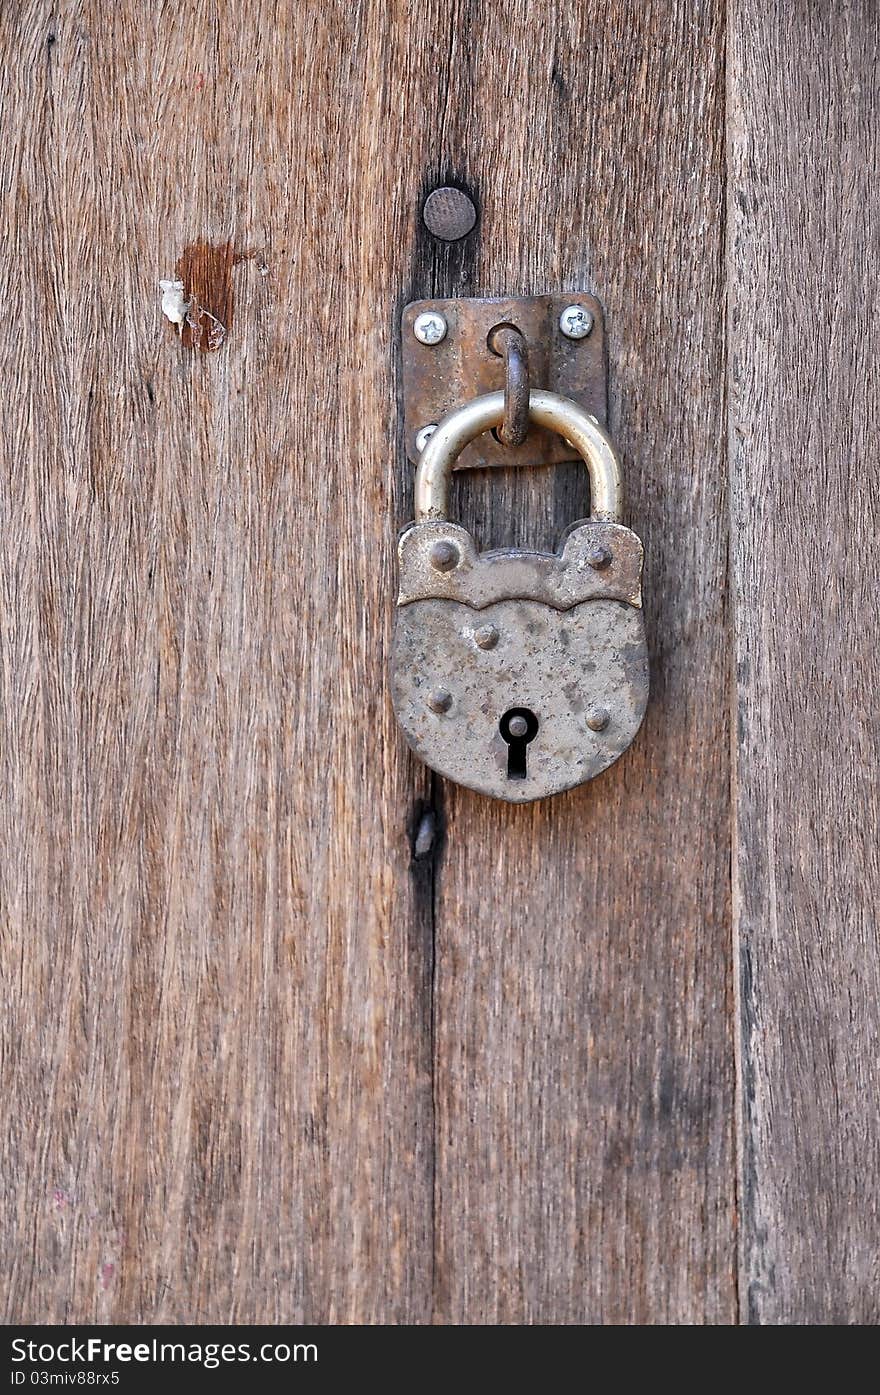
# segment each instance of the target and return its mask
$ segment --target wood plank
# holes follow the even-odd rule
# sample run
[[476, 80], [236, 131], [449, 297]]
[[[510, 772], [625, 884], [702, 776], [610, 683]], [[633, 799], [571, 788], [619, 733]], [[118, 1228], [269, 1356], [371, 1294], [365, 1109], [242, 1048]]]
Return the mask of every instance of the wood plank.
[[877, 536], [880, 526], [875, 460], [880, 408], [876, 369], [878, 250], [876, 173], [880, 151], [876, 100], [880, 79], [875, 5], [769, 7], [756, 0], [737, 0], [731, 9], [730, 78], [731, 463], [737, 671], [736, 891], [741, 1047], [742, 1287], [748, 1321], [767, 1323], [876, 1323], [880, 1317], [877, 1253], [880, 1246], [880, 1112], [874, 1078], [880, 1028], [880, 962], [876, 909], [880, 888], [877, 691], [880, 686]]
[[[721, 19], [718, 5], [566, 6], [540, 20], [519, 0], [500, 12], [448, 4], [406, 16], [384, 6], [197, 3], [183, 17], [133, 6], [33, 2], [1, 17], [7, 128], [21, 135], [2, 187], [4, 225], [11, 230], [0, 341], [8, 463], [0, 497], [7, 544], [0, 567], [3, 791], [0, 836], [6, 1131], [0, 1163], [6, 1320], [547, 1320], [728, 1320], [733, 1313], [722, 473], [721, 462]], [[645, 538], [656, 699], [639, 749], [595, 786], [540, 810], [514, 812], [447, 790], [444, 860], [412, 862], [413, 827], [438, 787], [405, 753], [383, 692], [394, 528], [410, 511], [391, 369], [399, 305], [426, 290], [542, 290], [591, 284], [610, 309], [614, 429], [625, 455], [633, 521]], [[582, 497], [578, 471], [461, 486], [465, 514], [485, 537], [549, 542]], [[480, 236], [441, 250], [417, 228], [419, 194], [452, 173], [473, 183], [483, 208]], [[227, 331], [221, 348], [204, 355], [180, 342], [160, 314], [157, 284], [181, 266]]]
[[[481, 194], [482, 222], [473, 263], [437, 261], [437, 292], [534, 293], [562, 287], [594, 289], [608, 308], [613, 434], [623, 454], [630, 521], [647, 544], [646, 600], [654, 695], [644, 730], [632, 752], [593, 784], [546, 804], [514, 808], [447, 785], [441, 793], [447, 833], [436, 894], [435, 1095], [437, 1110], [437, 1320], [512, 1322], [729, 1322], [735, 1319], [732, 1013], [730, 950], [727, 520], [724, 409], [723, 173], [724, 167], [723, 5], [712, 3], [626, 5], [613, 0], [546, 10], [543, 21], [524, 0], [511, 0], [502, 11], [479, 7], [454, 51], [438, 173], [456, 174]], [[583, 512], [582, 472], [565, 467], [556, 471], [458, 480], [458, 508], [483, 542], [554, 546], [559, 530]]]
[[[3, 174], [3, 429], [0, 681], [2, 685], [0, 860], [3, 995], [2, 1300], [5, 1321], [422, 1321], [431, 1313], [431, 865], [411, 865], [412, 824], [429, 782], [398, 739], [383, 684], [395, 531], [409, 472], [394, 454], [393, 345], [423, 164], [434, 143], [434, 52], [448, 43], [449, 11], [410, 24], [382, 5], [199, 2], [184, 7], [36, 1], [2, 11], [4, 128], [16, 142]], [[228, 330], [222, 348], [206, 355], [184, 345], [160, 313], [158, 285], [183, 259]]]

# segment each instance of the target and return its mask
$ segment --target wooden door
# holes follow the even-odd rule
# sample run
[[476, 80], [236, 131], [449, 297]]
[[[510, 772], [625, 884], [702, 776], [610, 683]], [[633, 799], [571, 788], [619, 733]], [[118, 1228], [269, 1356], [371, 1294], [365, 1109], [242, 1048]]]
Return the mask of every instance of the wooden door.
[[[880, 989], [878, 807], [877, 306], [878, 25], [874, 5], [700, 0], [321, 5], [195, 0], [180, 6], [27, 0], [3, 8], [2, 560], [0, 568], [3, 1209], [3, 1320], [428, 1323], [877, 1322]], [[413, 760], [396, 730], [385, 683], [397, 528], [412, 515], [412, 475], [401, 440], [398, 314], [416, 296], [593, 290], [607, 307], [612, 432], [624, 459], [629, 522], [644, 539], [653, 700], [637, 745], [595, 783], [538, 806], [508, 807], [444, 783]], [[582, 500], [578, 467], [461, 478], [455, 508], [483, 542], [551, 546]], [[420, 221], [424, 196], [449, 182], [470, 192], [480, 221], [463, 241], [437, 242]], [[206, 314], [182, 335], [161, 313], [159, 280], [179, 280]]]

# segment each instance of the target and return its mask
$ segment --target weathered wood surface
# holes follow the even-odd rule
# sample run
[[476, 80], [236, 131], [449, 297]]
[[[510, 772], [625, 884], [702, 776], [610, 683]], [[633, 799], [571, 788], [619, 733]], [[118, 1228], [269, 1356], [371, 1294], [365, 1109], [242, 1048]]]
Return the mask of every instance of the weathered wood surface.
[[877, 605], [880, 516], [876, 460], [880, 405], [876, 357], [880, 263], [877, 184], [880, 15], [875, 4], [768, 6], [758, 0], [737, 0], [730, 40], [730, 422], [737, 683], [736, 893], [742, 1035], [742, 1292], [744, 1320], [768, 1323], [880, 1322], [880, 1110], [877, 1081], [880, 987], [877, 905], [880, 897], [880, 723], [880, 625]]
[[[5, 7], [6, 125], [17, 136], [2, 195], [11, 246], [2, 337], [7, 468], [3, 473], [3, 959], [9, 1128], [3, 1167], [7, 1315], [40, 1319], [548, 1320], [729, 1317], [733, 1310], [732, 1125], [726, 856], [723, 547], [720, 12], [700, 7], [707, 31], [696, 38], [691, 7], [574, 6], [534, 24], [534, 7], [414, 10], [249, 3], [168, 11], [91, 3]], [[550, 807], [512, 812], [449, 792], [442, 858], [410, 865], [413, 822], [434, 786], [396, 734], [384, 685], [396, 525], [408, 517], [410, 473], [399, 448], [395, 333], [403, 300], [435, 289], [532, 290], [590, 284], [608, 300], [616, 425], [627, 464], [632, 519], [646, 535], [656, 699], [636, 752], [595, 787]], [[565, 471], [473, 488], [493, 537], [547, 535], [574, 516], [581, 478]], [[220, 351], [204, 356], [181, 344], [159, 313], [157, 283], [179, 269], [198, 280], [198, 299], [230, 322]], [[449, 173], [469, 181], [482, 202], [482, 229], [460, 246], [441, 250], [418, 226], [421, 195]], [[650, 60], [662, 28], [665, 64]]]
[[[7, 453], [0, 479], [0, 905], [4, 1122], [0, 1169], [0, 1312], [8, 1320], [729, 1322], [737, 1320], [735, 1121], [740, 1118], [742, 1315], [764, 1322], [875, 1318], [877, 1111], [871, 1092], [880, 972], [872, 912], [877, 883], [876, 624], [870, 557], [879, 513], [868, 474], [878, 388], [869, 373], [878, 253], [872, 223], [877, 35], [867, 2], [845, 9], [689, 2], [411, 6], [203, 2], [174, 8], [33, 0], [0, 12], [4, 131], [0, 422]], [[385, 691], [396, 525], [409, 518], [412, 476], [400, 446], [397, 318], [409, 297], [544, 290], [594, 288], [608, 307], [613, 432], [623, 452], [631, 523], [644, 536], [654, 699], [634, 750], [591, 786], [542, 806], [508, 809], [436, 781], [405, 753]], [[456, 506], [484, 541], [551, 543], [584, 500], [579, 469], [458, 479]], [[473, 189], [482, 219], [463, 243], [441, 247], [418, 224], [421, 197], [447, 178]], [[179, 338], [159, 311], [158, 282], [179, 272], [226, 329], [215, 353], [209, 320]], [[734, 1029], [730, 865], [733, 816], [741, 1032]], [[736, 791], [731, 801], [731, 634], [737, 653]], [[435, 847], [413, 858], [414, 831], [423, 812], [436, 813]], [[727, 595], [728, 470], [732, 481], [733, 591]], [[732, 381], [726, 442], [725, 305]]]
[[[409, 824], [428, 782], [398, 741], [384, 690], [384, 653], [401, 467], [394, 450], [393, 307], [406, 280], [426, 70], [399, 87], [409, 39], [377, 4], [365, 18], [347, 5], [205, 4], [176, 8], [94, 2], [3, 6], [5, 130], [15, 132], [15, 156], [4, 161], [3, 220], [9, 230], [0, 353], [3, 368], [2, 841], [4, 1100], [2, 1299], [6, 1319], [425, 1320], [431, 1311], [431, 924], [425, 872], [412, 875]], [[159, 310], [158, 283], [196, 241], [218, 246], [215, 293], [236, 307], [224, 348], [208, 356], [183, 348]], [[406, 143], [409, 188], [386, 151]]]
[[[442, 158], [482, 192], [483, 225], [471, 268], [437, 288], [492, 293], [584, 286], [598, 291], [608, 311], [612, 433], [623, 452], [628, 520], [646, 544], [646, 608], [652, 663], [652, 703], [634, 750], [592, 784], [548, 803], [515, 809], [450, 786], [442, 791], [447, 830], [436, 895], [437, 1307], [453, 1321], [731, 1321], [735, 1314], [729, 855], [728, 621], [726, 611], [726, 466], [724, 442], [723, 241], [724, 80], [721, 6], [591, 5], [551, 11], [536, 31], [534, 5], [513, 3], [503, 32], [488, 6], [472, 31], [474, 63], [452, 67]], [[461, 477], [455, 489], [461, 512], [484, 541], [554, 546], [561, 530], [584, 511], [584, 474], [574, 466], [512, 479]]]

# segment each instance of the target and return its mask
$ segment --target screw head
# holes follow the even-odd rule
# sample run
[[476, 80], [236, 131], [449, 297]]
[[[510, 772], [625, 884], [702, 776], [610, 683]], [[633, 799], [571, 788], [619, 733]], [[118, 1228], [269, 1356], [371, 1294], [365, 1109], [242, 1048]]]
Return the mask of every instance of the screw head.
[[422, 311], [415, 319], [413, 326], [413, 332], [417, 340], [424, 345], [433, 346], [438, 344], [445, 338], [448, 327], [445, 317], [436, 310]]
[[507, 725], [507, 729], [510, 736], [515, 739], [519, 739], [525, 736], [528, 730], [528, 723], [525, 717], [518, 715], [511, 717]]
[[594, 322], [594, 317], [592, 313], [587, 307], [573, 304], [566, 307], [560, 315], [559, 326], [563, 335], [572, 340], [580, 340], [586, 338], [591, 332]]
[[422, 427], [417, 433], [415, 439], [415, 447], [420, 454], [424, 449], [428, 441], [437, 428], [437, 423], [430, 423]]
[[477, 646], [484, 650], [490, 650], [496, 646], [499, 640], [499, 631], [493, 624], [487, 624], [477, 629], [474, 634], [474, 640]]
[[609, 724], [610, 720], [610, 713], [607, 708], [600, 706], [595, 706], [588, 710], [586, 717], [586, 723], [589, 728], [597, 733], [605, 730]]
[[427, 228], [434, 236], [446, 241], [458, 240], [466, 236], [474, 227], [477, 217], [476, 207], [467, 194], [456, 188], [447, 186], [435, 189], [428, 197], [423, 208], [423, 219]]
[[607, 568], [610, 564], [612, 560], [612, 554], [609, 548], [602, 545], [598, 545], [593, 547], [587, 552], [586, 559], [589, 566], [596, 570], [601, 570]]
[[427, 704], [430, 710], [438, 714], [446, 713], [450, 708], [452, 704], [452, 696], [450, 692], [443, 688], [437, 688], [431, 692], [427, 699]]
[[456, 567], [460, 560], [460, 552], [458, 547], [452, 542], [447, 539], [440, 539], [433, 544], [429, 553], [429, 559], [432, 566], [437, 570], [443, 572], [450, 571]]

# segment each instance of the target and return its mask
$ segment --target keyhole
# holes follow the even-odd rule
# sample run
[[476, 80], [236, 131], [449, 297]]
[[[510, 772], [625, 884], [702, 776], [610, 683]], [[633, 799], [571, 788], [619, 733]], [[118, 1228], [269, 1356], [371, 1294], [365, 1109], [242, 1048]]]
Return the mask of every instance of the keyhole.
[[527, 774], [527, 748], [537, 734], [539, 723], [534, 713], [527, 708], [512, 708], [503, 715], [499, 724], [499, 730], [502, 737], [508, 745], [508, 767], [507, 774], [509, 779], [525, 779]]

